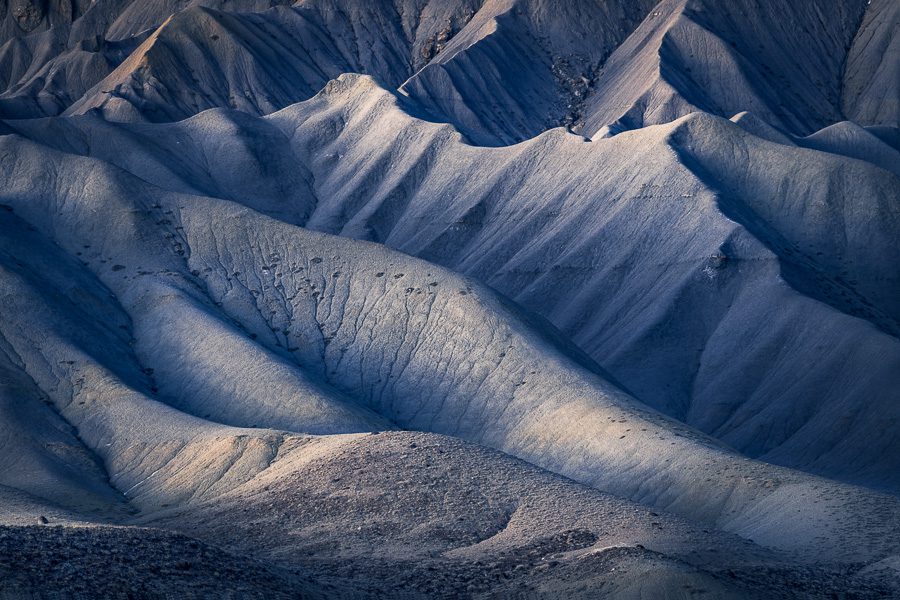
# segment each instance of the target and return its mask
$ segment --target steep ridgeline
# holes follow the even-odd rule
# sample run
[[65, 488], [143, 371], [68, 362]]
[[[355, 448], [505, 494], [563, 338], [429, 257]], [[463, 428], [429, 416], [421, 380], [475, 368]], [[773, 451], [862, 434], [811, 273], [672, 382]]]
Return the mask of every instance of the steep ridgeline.
[[22, 0], [6, 12], [0, 43], [0, 116], [19, 118], [98, 110], [110, 120], [174, 121], [217, 106], [264, 115], [311, 96], [329, 80], [345, 72], [364, 72], [415, 101], [416, 110], [431, 119], [451, 123], [472, 142], [484, 145], [514, 144], [560, 124], [592, 137], [671, 121], [698, 109], [725, 117], [747, 110], [782, 131], [802, 136], [849, 117], [864, 125], [898, 126], [900, 119], [897, 90], [900, 83], [896, 54], [897, 7], [889, 0], [854, 0], [836, 8], [823, 0], [798, 4], [780, 0], [764, 5], [750, 0], [728, 3], [687, 0], [624, 2], [525, 0], [312, 0], [291, 4], [280, 0], [154, 1], [99, 0], [91, 4], [45, 10], [44, 3]]
[[790, 0], [721, 2], [702, 0], [664, 0], [658, 4], [638, 3], [555, 2], [526, 0], [488, 3], [439, 56], [400, 89], [478, 144], [510, 143], [531, 137], [554, 125], [566, 125], [590, 138], [672, 121], [699, 109], [723, 117], [750, 110], [778, 129], [801, 136], [850, 117], [865, 125], [900, 126], [900, 75], [897, 57], [898, 8], [892, 0], [856, 0], [838, 5], [826, 0], [798, 3]]
[[0, 56], [4, 92], [0, 96], [0, 116], [20, 118], [99, 109], [110, 120], [177, 121], [211, 107], [230, 107], [262, 115], [313, 95], [330, 79], [348, 71], [369, 73], [390, 87], [403, 86], [433, 118], [451, 121], [483, 144], [509, 143], [536, 134], [554, 125], [579, 123], [579, 109], [603, 60], [631, 33], [652, 6], [652, 1], [598, 3], [588, 0], [562, 5], [544, 0], [380, 0], [374, 3], [351, 0], [313, 0], [274, 10], [263, 10], [286, 2], [243, 0], [211, 2], [121, 2], [99, 0], [81, 12], [44, 18], [31, 32], [10, 25]]
[[81, 109], [100, 108], [111, 117], [123, 119], [175, 120], [212, 107], [235, 107], [261, 114], [311, 96], [329, 79], [347, 71], [365, 71], [392, 85], [399, 85], [429, 59], [480, 9], [481, 1], [397, 0], [368, 2], [320, 0], [295, 4], [287, 0], [99, 0], [70, 8], [66, 4], [20, 0], [5, 11], [6, 2], [0, 3], [0, 17], [4, 17], [0, 40], [0, 115], [20, 118], [59, 114], [76, 103]]
[[797, 3], [790, 0], [717, 2], [704, 0], [666, 0], [660, 3], [632, 36], [608, 59], [587, 105], [584, 132], [588, 136], [668, 122], [697, 110], [726, 117], [749, 110], [772, 126], [797, 135], [804, 135], [850, 116], [864, 125], [886, 124], [897, 127], [900, 121], [895, 91], [900, 83], [895, 65], [896, 51], [886, 39], [897, 25], [891, 0], [858, 0], [837, 4], [824, 0]]
[[[95, 155], [167, 190], [232, 199], [288, 223], [383, 243], [475, 277], [549, 319], [639, 399], [718, 438], [749, 455], [843, 479], [889, 489], [900, 486], [900, 441], [897, 437], [900, 309], [900, 281], [897, 276], [900, 188], [897, 175], [874, 165], [897, 166], [897, 152], [864, 129], [846, 124], [798, 141], [830, 152], [802, 149], [751, 115], [739, 115], [736, 123], [697, 113], [674, 123], [587, 143], [558, 129], [511, 148], [484, 149], [465, 145], [450, 127], [420, 121], [405, 114], [401, 100], [364, 77], [348, 76], [329, 84], [318, 97], [262, 120], [227, 111], [212, 111], [175, 125], [117, 125], [92, 117], [9, 123], [23, 135], [68, 152]], [[848, 158], [865, 149], [873, 164]], [[641, 157], [639, 163], [622, 162], [621, 156]]]
[[449, 3], [412, 1], [334, 2], [325, 0], [253, 14], [239, 13], [197, 7], [179, 12], [163, 23], [131, 56], [66, 111], [76, 115], [96, 108], [111, 120], [174, 121], [213, 107], [229, 107], [264, 115], [315, 94], [328, 80], [345, 72], [366, 72], [393, 87], [403, 82], [420, 62], [422, 50], [449, 23], [464, 23], [478, 8], [476, 0]]
[[550, 128], [563, 125], [579, 129], [583, 124], [583, 106], [605, 61], [647, 15], [656, 1], [620, 2], [598, 2], [594, 0], [576, 0], [562, 3], [551, 0], [493, 0], [486, 3], [467, 26], [447, 44], [444, 50], [405, 83], [400, 90], [440, 120], [454, 124], [472, 142], [485, 145], [509, 144], [534, 136]]
[[[20, 219], [35, 228], [16, 247], [42, 246], [59, 258], [46, 267], [27, 253], [16, 257], [28, 278], [5, 277], [14, 290], [2, 307], [2, 335], [20, 370], [32, 380], [105, 467], [115, 488], [143, 510], [200, 501], [239, 487], [269, 467], [295, 433], [339, 433], [400, 427], [446, 434], [487, 445], [599, 489], [672, 512], [817, 561], [875, 561], [899, 552], [900, 503], [894, 498], [744, 458], [683, 425], [647, 409], [609, 381], [589, 359], [563, 341], [548, 324], [528, 316], [484, 286], [436, 266], [378, 245], [325, 235], [285, 224], [228, 201], [163, 191], [99, 160], [58, 153], [15, 136], [0, 137], [0, 176], [11, 183], [2, 194], [8, 219]], [[106, 312], [111, 318], [79, 314], [86, 310]], [[85, 302], [72, 304], [84, 289], [89, 295]], [[71, 287], [52, 285], [64, 277]]]
[[900, 593], [900, 51], [900, 4], [891, 0], [637, 0], [0, 0], [0, 556], [0, 577], [6, 595], [162, 596], [236, 593], [256, 597], [604, 597], [893, 597]]
[[263, 10], [288, 0], [102, 0], [85, 1], [4, 0], [0, 4], [0, 114], [18, 117], [30, 117], [59, 114], [125, 60], [171, 14], [196, 5], [231, 11]]
[[366, 72], [390, 87], [400, 86], [430, 118], [452, 122], [476, 142], [490, 145], [514, 142], [559, 125], [580, 123], [579, 109], [602, 62], [642, 20], [653, 2], [631, 3], [582, 0], [561, 5], [544, 0], [429, 2], [365, 2], [319, 0], [252, 15], [197, 7], [181, 11], [161, 25], [127, 60], [67, 109], [67, 114], [80, 114], [96, 108], [108, 119], [122, 121], [174, 121], [212, 107], [228, 107], [263, 115], [314, 95], [328, 80], [346, 72]]
[[[231, 299], [219, 309], [208, 294], [207, 316], [193, 320], [191, 332], [166, 327], [197, 315], [182, 312], [183, 300], [203, 302], [205, 282], [227, 286], [238, 278], [224, 275], [205, 244], [175, 246], [170, 231], [194, 230], [150, 226], [144, 201], [154, 197], [160, 211], [183, 224], [181, 205], [204, 212], [205, 199], [160, 194], [95, 162], [59, 160], [35, 197], [12, 190], [18, 209], [0, 211], [0, 275], [3, 364], [0, 415], [3, 460], [0, 464], [0, 542], [6, 559], [0, 567], [6, 593], [49, 594], [74, 585], [91, 596], [117, 595], [124, 589], [193, 595], [219, 589], [252, 597], [382, 597], [404, 589], [410, 598], [497, 588], [499, 577], [513, 594], [537, 584], [570, 597], [596, 597], [599, 584], [610, 599], [683, 585], [729, 598], [768, 597], [781, 592], [788, 577], [793, 592], [893, 589], [860, 571], [853, 582], [808, 564], [832, 559], [872, 562], [893, 551], [886, 546], [864, 554], [804, 554], [793, 561], [749, 542], [591, 489], [489, 449], [442, 436], [407, 433], [310, 437], [286, 432], [220, 426], [215, 420], [241, 421], [227, 406], [204, 407], [206, 419], [195, 418], [158, 401], [200, 411], [190, 384], [178, 395], [157, 391], [175, 363], [183, 373], [194, 370], [219, 391], [235, 385], [235, 362], [211, 378], [196, 351], [174, 354], [171, 339], [208, 346], [207, 353], [227, 353], [237, 340], [221, 333]], [[450, 286], [470, 284], [442, 270], [386, 250], [279, 226], [270, 246], [292, 261], [301, 255], [318, 282], [296, 288], [306, 301], [357, 303], [341, 291], [383, 295], [358, 324], [379, 327], [373, 319], [388, 312], [387, 328], [405, 321], [414, 328], [423, 322], [392, 317], [400, 306], [415, 304], [402, 286], [423, 274]], [[439, 321], [385, 347], [356, 345], [341, 334], [330, 343], [351, 345], [367, 364], [381, 363], [396, 348], [408, 349], [410, 356], [398, 355], [396, 381], [409, 388], [408, 367], [449, 389], [457, 385], [443, 364], [409, 360], [419, 349], [434, 353], [435, 343], [451, 335], [474, 341], [493, 332], [453, 328]], [[238, 374], [268, 387], [267, 371], [284, 371], [277, 335], [263, 325], [253, 351], [246, 344], [228, 359], [251, 363], [256, 370]], [[540, 343], [489, 291], [471, 283], [470, 301], [454, 308], [495, 323], [507, 319]], [[111, 230], [86, 197], [106, 204], [109, 189], [135, 200], [118, 207], [134, 218]], [[302, 385], [274, 390], [291, 396], [297, 430], [316, 427], [299, 416], [315, 399]], [[337, 318], [305, 310], [294, 334], [338, 325]], [[200, 239], [242, 212], [224, 202], [213, 221], [196, 223]], [[379, 291], [373, 268], [382, 264], [407, 271], [403, 278]], [[249, 402], [255, 411], [242, 417], [269, 423], [281, 419], [261, 403], [232, 394], [229, 402]], [[334, 244], [344, 274], [333, 280], [334, 258], [317, 263], [322, 238]], [[310, 368], [322, 370], [340, 354], [321, 351], [325, 344], [311, 348]], [[259, 282], [260, 303], [284, 301], [273, 293], [293, 284]], [[170, 530], [97, 526], [89, 521], [123, 523], [138, 510], [140, 523]], [[9, 144], [24, 163], [2, 168], [35, 169], [33, 148]], [[193, 258], [217, 264], [190, 285]], [[128, 234], [135, 234], [145, 255], [120, 254]], [[259, 273], [276, 275], [285, 263], [269, 255]], [[395, 405], [422, 403], [421, 395], [396, 391]], [[165, 325], [155, 326], [145, 304], [168, 314]], [[337, 427], [353, 424], [353, 416], [334, 411], [330, 418]], [[838, 488], [858, 511], [868, 509], [855, 501], [858, 490]], [[78, 241], [63, 249], [48, 239], [49, 233]], [[332, 583], [296, 581], [298, 569]], [[360, 427], [378, 430], [391, 424], [372, 417]], [[237, 309], [256, 323], [269, 311]], [[25, 526], [46, 514], [54, 527]], [[235, 298], [248, 290], [236, 283], [224, 296]], [[144, 265], [138, 272], [106, 256]], [[419, 386], [433, 402], [436, 389], [426, 382]], [[21, 210], [41, 225], [36, 228], [16, 215]], [[172, 353], [154, 355], [151, 346], [160, 344]], [[358, 375], [370, 381], [379, 372], [366, 369]], [[338, 330], [355, 327], [347, 313]], [[137, 297], [113, 294], [135, 287]], [[161, 295], [149, 291], [158, 284], [169, 291]], [[306, 296], [313, 285], [324, 294]], [[457, 301], [455, 288], [443, 300]], [[551, 555], [557, 568], [545, 570]], [[223, 242], [235, 232], [231, 222]]]
[[842, 106], [845, 117], [861, 124], [880, 124], [896, 128], [900, 126], [900, 57], [900, 4], [888, 0], [873, 0], [868, 2], [865, 17], [855, 37], [845, 63], [842, 97]]
[[[112, 485], [130, 500], [146, 495], [142, 505], [188, 498], [200, 498], [222, 486], [235, 485], [271, 462], [284, 434], [261, 429], [247, 430], [204, 421], [212, 413], [222, 422], [256, 426], [257, 420], [285, 429], [315, 433], [363, 431], [390, 426], [385, 420], [312, 381], [288, 361], [253, 343], [233, 322], [217, 317], [215, 307], [180, 273], [182, 260], [171, 248], [172, 233], [160, 223], [166, 216], [146, 215], [136, 209], [154, 202], [133, 178], [115, 179], [102, 164], [71, 163], [55, 176], [38, 176], [47, 165], [41, 153], [20, 146], [13, 163], [4, 163], [5, 181], [21, 181], [23, 188], [7, 187], [4, 212], [4, 300], [0, 322], [4, 354], [16, 378], [36, 389], [21, 398], [35, 407], [17, 409], [37, 411], [46, 400], [77, 431], [77, 437], [105, 467]], [[50, 466], [78, 461], [81, 471], [89, 475], [92, 463], [81, 457], [71, 437], [41, 459]], [[38, 436], [51, 427], [53, 416], [48, 414], [25, 430], [15, 430], [22, 418], [3, 423], [7, 435]], [[40, 203], [25, 200], [29, 180], [58, 190]], [[129, 285], [120, 261], [130, 262], [127, 256], [142, 256], [142, 271], [132, 275], [145, 285]], [[40, 482], [35, 472], [12, 469], [12, 475], [21, 480], [15, 487], [34, 493]], [[42, 220], [43, 227], [25, 226], [16, 214], [42, 210], [56, 218]], [[49, 498], [75, 509], [85, 501], [77, 495], [67, 498], [60, 493]], [[179, 392], [173, 408], [158, 401], [171, 390]], [[92, 262], [104, 266], [101, 281], [85, 267]], [[113, 261], [107, 258], [113, 244], [128, 251]], [[72, 184], [82, 189], [77, 201], [64, 191]], [[90, 486], [85, 475], [72, 478]], [[83, 237], [73, 231], [84, 225]], [[143, 237], [147, 243], [129, 243]], [[57, 426], [61, 438], [67, 429]], [[118, 224], [110, 228], [108, 217]]]

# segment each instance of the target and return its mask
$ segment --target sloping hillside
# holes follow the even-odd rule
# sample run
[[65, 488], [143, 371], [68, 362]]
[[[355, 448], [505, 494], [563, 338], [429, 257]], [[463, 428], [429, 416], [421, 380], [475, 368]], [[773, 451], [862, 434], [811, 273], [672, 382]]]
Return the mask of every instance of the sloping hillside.
[[344, 0], [95, 0], [91, 2], [0, 1], [0, 597], [206, 597], [872, 598], [900, 596], [900, 95], [895, 2], [752, 1]]
[[[366, 78], [343, 77], [313, 99], [261, 120], [230, 112], [209, 112], [179, 124], [119, 126], [91, 117], [10, 124], [25, 135], [67, 151], [100, 157], [166, 189], [230, 198], [290, 224], [377, 241], [474, 276], [549, 319], [639, 399], [720, 438], [752, 456], [880, 487], [894, 488], [900, 454], [893, 430], [897, 420], [898, 327], [900, 284], [896, 276], [899, 188], [896, 174], [833, 153], [851, 153], [826, 131], [798, 143], [827, 146], [829, 154], [760, 139], [723, 119], [694, 114], [675, 123], [588, 143], [557, 130], [504, 150], [467, 146], [451, 128], [418, 120], [405, 113], [403, 101]], [[869, 160], [883, 163], [893, 150], [860, 129], [877, 150]], [[642, 155], [641, 164], [622, 164], [621, 155]], [[487, 177], [468, 177], [476, 168]], [[798, 168], [809, 174], [797, 181]]]

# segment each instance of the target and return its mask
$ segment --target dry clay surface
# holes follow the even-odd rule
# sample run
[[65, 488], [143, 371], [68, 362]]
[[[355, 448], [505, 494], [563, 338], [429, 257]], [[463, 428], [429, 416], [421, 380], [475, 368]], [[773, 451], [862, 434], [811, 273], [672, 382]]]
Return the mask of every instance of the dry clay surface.
[[[900, 484], [900, 441], [897, 437], [900, 381], [900, 280], [897, 276], [900, 230], [900, 153], [872, 132], [851, 123], [836, 124], [806, 138], [789, 138], [748, 112], [728, 121], [697, 112], [675, 122], [588, 143], [558, 129], [509, 148], [478, 148], [464, 143], [452, 128], [412, 117], [404, 101], [366, 77], [342, 76], [314, 98], [261, 120], [219, 109], [173, 125], [115, 125], [92, 116], [7, 122], [20, 134], [63, 151], [102, 159], [167, 190], [231, 199], [288, 224], [379, 242], [469, 275], [492, 286], [554, 324], [639, 400], [720, 439], [750, 456], [892, 491]], [[640, 156], [640, 162], [622, 162], [621, 156]]]
[[[25, 399], [59, 441], [24, 452], [30, 470], [9, 469], [7, 485], [43, 499], [6, 517], [65, 519], [44, 508], [50, 502], [78, 515], [89, 504], [104, 510], [100, 521], [160, 523], [245, 557], [261, 558], [338, 588], [348, 584], [429, 594], [387, 558], [406, 554], [408, 544], [436, 561], [436, 590], [492, 591], [509, 576], [511, 589], [566, 590], [538, 563], [550, 554], [574, 593], [596, 593], [596, 568], [583, 550], [627, 546], [595, 558], [611, 572], [625, 564], [637, 566], [611, 578], [610, 596], [683, 586], [740, 594], [798, 584], [812, 595], [820, 584], [875, 593], [893, 584], [877, 566], [897, 554], [900, 504], [892, 497], [750, 460], [675, 421], [649, 410], [608, 380], [604, 372], [547, 324], [472, 280], [381, 246], [303, 230], [225, 200], [165, 191], [97, 159], [57, 153], [15, 136], [2, 137], [5, 180], [24, 182], [3, 196], [3, 346], [8, 370], [22, 380]], [[73, 489], [55, 497], [40, 489], [37, 474], [70, 473]], [[381, 553], [385, 560], [335, 561], [326, 540], [353, 556]], [[421, 434], [358, 435], [404, 428], [440, 433], [480, 445]], [[586, 516], [574, 501], [562, 512], [559, 503], [575, 494], [594, 507]], [[743, 548], [735, 576], [720, 573], [738, 548]], [[301, 536], [285, 533], [286, 522], [296, 522]], [[304, 433], [332, 434], [317, 438], [297, 437]], [[430, 464], [447, 475], [428, 474]], [[14, 530], [30, 540], [33, 530]]]
[[562, 4], [548, 0], [302, 0], [183, 0], [64, 2], [13, 0], [0, 6], [0, 113], [19, 118], [98, 111], [111, 120], [174, 121], [212, 107], [230, 107], [261, 115], [308, 98], [341, 73], [362, 72], [403, 93], [429, 118], [451, 123], [477, 144], [496, 145], [521, 141], [555, 126], [565, 125], [588, 136], [664, 123], [698, 110], [725, 117], [749, 109], [770, 124], [795, 135], [805, 135], [847, 118], [861, 125], [900, 126], [897, 56], [898, 8], [891, 0], [853, 0], [837, 6], [825, 0], [798, 3], [787, 0], [715, 2], [705, 0], [621, 1], [572, 0]]
[[824, 1], [552, 0], [0, 0], [0, 598], [214, 597], [877, 598], [900, 596], [900, 159], [899, 8], [889, 0]]

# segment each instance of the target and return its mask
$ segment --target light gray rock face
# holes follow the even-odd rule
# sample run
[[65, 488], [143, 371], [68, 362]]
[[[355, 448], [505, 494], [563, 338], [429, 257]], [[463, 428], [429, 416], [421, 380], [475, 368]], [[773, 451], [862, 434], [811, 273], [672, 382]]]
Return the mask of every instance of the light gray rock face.
[[476, 16], [434, 59], [406, 82], [400, 90], [428, 111], [453, 124], [471, 140], [480, 144], [513, 143], [559, 125], [580, 128], [584, 121], [583, 108], [604, 62], [635, 28], [654, 4], [648, 1], [599, 3], [589, 0], [560, 3], [543, 0], [489, 2]]
[[0, 548], [19, 548], [16, 558], [0, 563], [5, 593], [28, 598], [61, 592], [90, 596], [217, 595], [332, 597], [890, 597], [900, 594], [900, 242], [900, 135], [897, 120], [897, 11], [891, 2], [788, 2], [465, 0], [271, 0], [34, 2], [0, 2]]
[[211, 107], [228, 106], [263, 114], [311, 96], [331, 78], [348, 71], [365, 71], [393, 85], [399, 85], [439, 49], [481, 7], [479, 2], [414, 1], [394, 2], [305, 2], [288, 9], [289, 1], [251, 0], [121, 2], [114, 0], [98, 0], [82, 15], [27, 36], [15, 35], [0, 49], [0, 74], [4, 74], [0, 107], [6, 116], [28, 117], [98, 108], [113, 119], [167, 121], [180, 119]]
[[896, 92], [900, 87], [900, 66], [897, 59], [900, 53], [900, 7], [896, 3], [884, 0], [875, 0], [868, 2], [864, 19], [855, 37], [845, 64], [842, 106], [846, 117], [860, 124], [877, 124], [900, 128], [900, 101]]
[[174, 121], [212, 107], [230, 107], [262, 115], [307, 98], [344, 71], [364, 72], [410, 96], [424, 116], [452, 123], [473, 142], [489, 145], [514, 143], [561, 124], [593, 137], [605, 131], [668, 122], [698, 109], [725, 117], [749, 109], [778, 129], [802, 136], [849, 117], [863, 125], [897, 125], [896, 93], [886, 96], [880, 91], [897, 89], [896, 48], [891, 42], [897, 19], [892, 2], [855, 0], [834, 10], [829, 3], [714, 3], [677, 1], [605, 2], [582, 0], [561, 4], [542, 0], [383, 0], [361, 3], [350, 0], [318, 0], [292, 4], [270, 0], [220, 0], [216, 2], [130, 2], [99, 0], [83, 10], [61, 11], [27, 35], [15, 26], [0, 50], [0, 73], [5, 81], [0, 107], [6, 116], [27, 117], [99, 109], [110, 120]]
[[[2, 176], [22, 184], [8, 189], [2, 199], [40, 234], [56, 239], [67, 254], [80, 255], [82, 277], [90, 279], [110, 317], [79, 317], [65, 306], [74, 292], [63, 289], [42, 295], [22, 289], [4, 309], [4, 338], [20, 358], [24, 372], [40, 386], [88, 447], [100, 456], [115, 487], [143, 510], [213, 498], [254, 478], [281, 456], [285, 442], [297, 433], [332, 433], [402, 427], [448, 434], [491, 446], [600, 489], [753, 538], [759, 543], [788, 551], [815, 554], [818, 560], [876, 560], [891, 553], [900, 504], [893, 498], [745, 459], [686, 427], [649, 410], [610, 383], [586, 357], [559, 340], [548, 324], [533, 320], [480, 284], [384, 247], [320, 234], [276, 221], [227, 201], [163, 191], [99, 160], [57, 153], [14, 136], [3, 136]], [[789, 498], [805, 494], [815, 506], [798, 522]], [[31, 268], [53, 282], [54, 270]], [[884, 514], [878, 524], [867, 521], [872, 513]], [[836, 542], [822, 548], [819, 535]], [[843, 547], [837, 540], [861, 540]]]
[[[722, 119], [695, 114], [674, 123], [590, 143], [556, 130], [514, 147], [490, 150], [465, 145], [451, 128], [414, 119], [404, 111], [405, 102], [368, 79], [353, 76], [334, 81], [316, 98], [261, 120], [226, 111], [209, 112], [174, 125], [115, 125], [93, 117], [11, 123], [23, 134], [66, 151], [97, 156], [169, 190], [229, 198], [288, 223], [383, 243], [476, 277], [549, 319], [639, 399], [708, 433], [753, 456], [876, 487], [896, 489], [900, 452], [893, 430], [898, 408], [898, 304], [898, 178], [873, 164], [889, 166], [896, 151], [862, 129], [842, 124], [795, 143], [829, 150], [807, 151], [775, 131], [772, 143]], [[641, 164], [622, 163], [621, 156], [642, 156]], [[845, 158], [840, 154], [862, 157], [874, 164]]]
[[[6, 12], [6, 18], [0, 29], [0, 90], [0, 112], [6, 116], [29, 117], [59, 114], [77, 100], [121, 63], [162, 23], [172, 14], [194, 6], [231, 11], [256, 11], [287, 3], [276, 0], [158, 0], [133, 2], [129, 0], [63, 1], [18, 0]], [[17, 13], [25, 21], [25, 27], [16, 17]]]
[[[628, 128], [667, 122], [698, 109], [725, 117], [748, 109], [777, 128], [797, 134], [808, 134], [840, 119], [844, 77], [843, 66], [867, 5], [863, 0], [848, 3], [771, 1], [763, 5], [755, 1], [720, 3], [697, 0], [667, 0], [659, 4], [632, 37], [609, 58], [587, 110], [585, 133], [590, 135], [613, 122]], [[876, 72], [878, 59], [891, 56], [892, 51], [883, 46], [868, 51], [865, 78]], [[877, 119], [887, 116], [887, 112], [870, 117]]]
[[890, 145], [888, 141], [883, 141], [876, 134], [854, 123], [846, 121], [827, 127], [804, 139], [798, 140], [799, 144], [809, 148], [846, 156], [868, 162], [900, 176], [900, 151]]
[[318, 570], [355, 587], [349, 596], [465, 597], [485, 593], [524, 597], [579, 598], [614, 598], [667, 597], [673, 590], [692, 589], [691, 594], [728, 598], [763, 598], [781, 595], [788, 584], [794, 597], [812, 597], [822, 591], [879, 590], [875, 580], [853, 576], [838, 582], [831, 573], [811, 566], [777, 571], [779, 557], [748, 542], [625, 502], [490, 450], [441, 436], [403, 431], [350, 437], [325, 444], [320, 440], [298, 441], [271, 470], [246, 486], [212, 502], [148, 518], [143, 524], [183, 530], [202, 538], [210, 537], [287, 567], [299, 556], [314, 555]]

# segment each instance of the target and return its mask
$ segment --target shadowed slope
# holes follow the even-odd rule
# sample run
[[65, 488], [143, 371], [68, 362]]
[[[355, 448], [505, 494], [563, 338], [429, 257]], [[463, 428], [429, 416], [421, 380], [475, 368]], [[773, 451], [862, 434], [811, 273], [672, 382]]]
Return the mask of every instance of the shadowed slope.
[[315, 440], [298, 443], [259, 477], [212, 502], [147, 518], [152, 525], [178, 529], [241, 553], [253, 552], [280, 565], [301, 565], [302, 571], [347, 584], [349, 598], [395, 596], [452, 598], [485, 592], [513, 596], [560, 598], [627, 598], [700, 597], [735, 598], [812, 597], [833, 592], [889, 593], [890, 584], [880, 586], [853, 568], [842, 578], [811, 565], [788, 566], [783, 557], [728, 534], [700, 528], [672, 516], [614, 498], [486, 448], [443, 436], [408, 432], [387, 432], [377, 435], [348, 436], [336, 444]]
[[228, 12], [193, 6], [167, 19], [130, 57], [67, 110], [67, 114], [80, 114], [96, 108], [109, 119], [121, 121], [174, 121], [213, 107], [229, 107], [257, 114], [267, 114], [299, 100], [309, 98], [330, 79], [346, 71], [364, 71], [392, 86], [399, 85], [421, 62], [426, 45], [433, 44], [447, 22], [466, 22], [480, 5], [476, 0], [456, 2], [381, 1], [372, 3], [336, 2], [324, 0], [253, 14]]
[[19, 117], [100, 110], [109, 119], [131, 121], [173, 121], [216, 107], [229, 107], [264, 115], [311, 96], [328, 80], [348, 71], [366, 72], [390, 88], [400, 87], [421, 113], [452, 124], [472, 141], [484, 145], [509, 144], [535, 135], [562, 124], [593, 137], [673, 120], [699, 109], [725, 117], [748, 109], [775, 128], [802, 136], [850, 116], [864, 125], [897, 125], [896, 94], [882, 95], [875, 90], [896, 88], [889, 38], [897, 20], [887, 0], [868, 5], [858, 0], [836, 10], [822, 1], [799, 5], [781, 0], [765, 8], [750, 1], [727, 5], [696, 0], [630, 3], [583, 0], [561, 4], [541, 0], [403, 0], [360, 3], [343, 0], [317, 0], [265, 11], [277, 1], [116, 3], [100, 0], [73, 22], [10, 38], [0, 50], [0, 75], [5, 74], [7, 90], [0, 99], [0, 114]]
[[[889, 61], [892, 50], [883, 44], [864, 49], [865, 58], [856, 59], [856, 71], [847, 72], [852, 81], [844, 84], [844, 63], [868, 5], [861, 0], [848, 3], [775, 1], [764, 4], [748, 1], [723, 3], [700, 0], [663, 0], [634, 33], [608, 60], [587, 104], [584, 134], [593, 136], [607, 125], [614, 131], [668, 122], [699, 109], [725, 118], [741, 111], [750, 111], [774, 127], [802, 136], [841, 120], [843, 86], [853, 86], [866, 77], [873, 77], [881, 60]], [[888, 109], [879, 114], [863, 108], [871, 113], [861, 124], [896, 124]], [[862, 106], [875, 106], [878, 101], [874, 94], [858, 91], [856, 101]], [[884, 11], [870, 18], [884, 24], [876, 35], [882, 37], [892, 18]]]
[[[68, 107], [130, 55], [151, 32], [174, 13], [190, 7], [199, 5], [231, 11], [263, 10], [288, 0], [160, 0], [101, 0], [90, 2], [50, 2], [31, 0], [19, 0], [5, 12], [6, 19], [0, 27], [0, 114], [22, 118], [58, 114]], [[26, 22], [12, 25], [17, 15]]]
[[892, 597], [900, 593], [900, 276], [900, 170], [895, 2], [644, 0], [299, 0], [0, 0], [0, 577], [5, 595], [414, 597], [685, 598]]
[[475, 143], [489, 145], [513, 143], [560, 125], [578, 127], [583, 123], [582, 107], [606, 58], [634, 29], [652, 7], [653, 2], [597, 2], [593, 0], [579, 0], [563, 3], [541, 0], [495, 1], [486, 4], [460, 33], [451, 39], [441, 53], [403, 84], [401, 91], [440, 119], [451, 123]]
[[867, 125], [878, 124], [900, 128], [900, 95], [897, 91], [900, 87], [900, 63], [897, 59], [900, 54], [900, 5], [889, 0], [873, 0], [868, 2], [866, 12], [846, 59], [842, 93], [842, 107], [846, 117], [860, 124]]
[[[550, 319], [642, 400], [722, 438], [747, 453], [834, 476], [891, 487], [897, 484], [896, 409], [898, 342], [890, 333], [897, 329], [896, 230], [897, 177], [864, 163], [762, 140], [723, 120], [697, 114], [673, 124], [587, 144], [558, 130], [510, 148], [480, 149], [462, 144], [451, 128], [411, 119], [392, 96], [365, 78], [343, 77], [313, 99], [260, 121], [223, 111], [207, 112], [181, 124], [117, 126], [92, 118], [11, 124], [27, 135], [69, 151], [95, 154], [166, 188], [228, 197], [290, 223], [382, 242], [477, 277]], [[267, 181], [298, 181], [288, 191], [234, 179], [233, 173], [265, 172]], [[813, 184], [798, 187], [793, 176], [801, 167]], [[640, 156], [640, 164], [622, 163], [621, 156]], [[476, 167], [484, 177], [468, 177]]]
[[[65, 296], [20, 294], [3, 319], [7, 326], [30, 322], [37, 327], [5, 336], [23, 358], [30, 376], [45, 390], [87, 445], [101, 456], [114, 484], [142, 508], [212, 498], [254, 477], [281, 454], [287, 434], [265, 429], [236, 429], [217, 422], [305, 431], [318, 427], [383, 427], [376, 413], [404, 427], [444, 433], [489, 445], [598, 488], [738, 532], [769, 546], [813, 552], [825, 560], [872, 560], [891, 552], [889, 531], [898, 525], [896, 500], [742, 458], [685, 427], [648, 410], [584, 365], [585, 361], [541, 331], [549, 327], [527, 319], [488, 289], [433, 265], [378, 246], [319, 234], [276, 221], [226, 201], [163, 192], [97, 160], [54, 153], [13, 136], [4, 136], [2, 172], [9, 181], [29, 182], [2, 194], [16, 213], [71, 252], [83, 252], [84, 267], [102, 280], [131, 321], [133, 341], [97, 336], [93, 319], [82, 324], [65, 309]], [[797, 521], [791, 499], [802, 493], [819, 501]], [[153, 388], [138, 367], [152, 368], [160, 400], [151, 399]], [[226, 335], [230, 343], [212, 347], [205, 341]], [[824, 536], [836, 543], [821, 549], [814, 536]], [[882, 545], [836, 541], [884, 539]], [[114, 206], [125, 215], [108, 224]], [[871, 514], [881, 515], [880, 524], [866, 524]], [[98, 201], [108, 209], [102, 214], [91, 209]], [[192, 383], [202, 379], [208, 394]]]
[[894, 148], [888, 143], [882, 140], [874, 133], [849, 121], [845, 121], [828, 127], [798, 141], [800, 145], [819, 150], [843, 155], [865, 161], [887, 170], [900, 177], [900, 150]]

